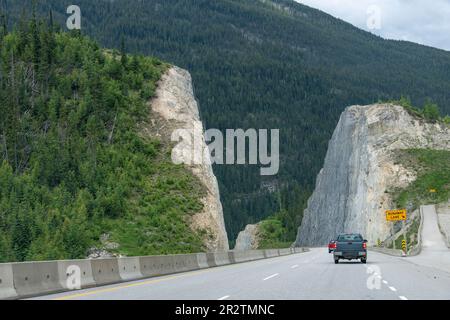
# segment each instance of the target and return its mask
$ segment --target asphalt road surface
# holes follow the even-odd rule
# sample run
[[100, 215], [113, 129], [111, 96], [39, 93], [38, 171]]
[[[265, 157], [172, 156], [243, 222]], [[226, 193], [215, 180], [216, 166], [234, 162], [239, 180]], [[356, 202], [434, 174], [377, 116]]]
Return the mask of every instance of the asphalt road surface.
[[316, 248], [306, 253], [215, 268], [202, 271], [185, 273], [78, 291], [41, 297], [36, 299], [171, 299], [217, 300], [250, 299], [383, 299], [391, 300], [405, 299], [450, 299], [450, 273], [431, 267], [419, 265], [408, 258], [393, 257], [378, 253], [369, 252], [369, 259], [366, 265], [355, 262], [341, 262], [336, 266], [325, 248]]
[[423, 214], [422, 246], [422, 252], [417, 256], [409, 258], [414, 263], [439, 269], [445, 271], [450, 272], [450, 251], [445, 242], [444, 238], [439, 229], [437, 215], [434, 205], [422, 206]]

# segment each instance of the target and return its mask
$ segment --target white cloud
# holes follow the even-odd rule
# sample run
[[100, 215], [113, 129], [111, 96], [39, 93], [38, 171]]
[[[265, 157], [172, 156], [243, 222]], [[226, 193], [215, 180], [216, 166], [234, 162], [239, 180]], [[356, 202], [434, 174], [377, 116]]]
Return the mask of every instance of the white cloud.
[[[385, 38], [392, 39], [406, 40], [440, 48], [450, 50], [450, 0], [337, 0], [295, 0], [295, 1], [326, 12], [332, 15], [348, 22], [360, 28], [377, 34]], [[375, 6], [379, 8], [380, 16], [380, 28], [373, 29], [368, 27], [375, 25], [367, 22], [370, 16], [376, 13], [373, 11], [367, 12], [371, 6]]]

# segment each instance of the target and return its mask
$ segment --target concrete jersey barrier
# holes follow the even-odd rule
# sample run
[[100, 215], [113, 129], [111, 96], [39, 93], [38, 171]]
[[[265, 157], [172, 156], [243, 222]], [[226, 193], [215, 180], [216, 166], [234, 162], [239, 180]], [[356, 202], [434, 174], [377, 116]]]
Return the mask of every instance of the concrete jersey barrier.
[[0, 300], [5, 299], [13, 299], [17, 297], [18, 296], [13, 283], [13, 273], [12, 264], [0, 264]]
[[216, 267], [217, 265], [215, 260], [215, 256], [214, 253], [210, 252], [206, 253], [206, 255], [207, 263], [210, 268], [212, 267]]
[[265, 255], [264, 250], [249, 250], [251, 251], [247, 251], [250, 258], [250, 261], [258, 260], [266, 258], [265, 257]]
[[173, 256], [149, 256], [145, 257], [140, 258], [141, 267], [141, 271], [144, 276], [148, 277], [159, 276], [169, 274], [176, 273], [175, 261]]
[[120, 276], [119, 270], [118, 259], [114, 258], [106, 258], [100, 259], [91, 260], [93, 278], [94, 278], [96, 285], [104, 285], [116, 283], [120, 282], [122, 280]]
[[215, 252], [214, 255], [215, 265], [217, 266], [221, 266], [231, 264], [230, 255], [229, 257], [229, 252]]
[[141, 272], [140, 265], [140, 261], [138, 257], [120, 257], [122, 258], [118, 258], [118, 265], [120, 277], [123, 280], [133, 280], [140, 279], [144, 277], [142, 273]]
[[65, 289], [72, 290], [75, 288], [79, 288], [82, 289], [97, 286], [93, 276], [91, 260], [64, 260], [62, 261], [57, 261], [58, 269], [58, 273], [60, 285]]
[[13, 263], [12, 266], [14, 287], [19, 297], [28, 297], [43, 294], [63, 291], [64, 288], [60, 285], [58, 270], [58, 265], [57, 261], [53, 261], [49, 262]]
[[288, 249], [279, 249], [279, 254], [280, 256], [287, 255], [291, 254], [292, 253], [290, 248], [286, 248]]
[[238, 263], [250, 261], [252, 260], [249, 253], [251, 252], [249, 251], [233, 251], [232, 253], [235, 263]]
[[195, 255], [197, 256], [197, 262], [200, 270], [201, 269], [209, 268], [207, 257], [207, 254], [205, 253], [199, 253]]
[[182, 255], [176, 255], [172, 257], [174, 257], [175, 269], [176, 272], [184, 272], [196, 270], [200, 269], [197, 258], [197, 254], [184, 254]]
[[268, 250], [264, 250], [265, 257], [268, 258], [278, 257], [279, 255], [279, 250], [275, 249], [266, 249]]

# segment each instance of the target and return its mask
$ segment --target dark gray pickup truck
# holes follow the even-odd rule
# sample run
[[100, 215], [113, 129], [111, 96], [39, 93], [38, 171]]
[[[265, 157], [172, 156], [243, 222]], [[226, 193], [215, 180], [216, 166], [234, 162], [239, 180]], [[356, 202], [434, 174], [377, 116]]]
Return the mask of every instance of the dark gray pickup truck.
[[356, 259], [360, 259], [362, 263], [367, 263], [367, 240], [364, 240], [360, 234], [340, 234], [336, 240], [336, 248], [333, 253], [335, 263], [338, 264], [340, 259], [351, 260]]

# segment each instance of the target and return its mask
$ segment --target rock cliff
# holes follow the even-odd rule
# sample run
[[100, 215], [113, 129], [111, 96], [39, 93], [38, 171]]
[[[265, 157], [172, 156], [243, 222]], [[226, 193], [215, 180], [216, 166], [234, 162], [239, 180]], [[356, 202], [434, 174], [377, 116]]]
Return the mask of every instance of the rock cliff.
[[259, 243], [259, 224], [250, 224], [246, 226], [244, 230], [239, 233], [236, 242], [234, 250], [249, 250], [258, 249]]
[[409, 114], [403, 107], [389, 104], [375, 104], [367, 106], [351, 106], [344, 111], [331, 139], [323, 168], [317, 178], [315, 190], [309, 200], [296, 240], [296, 245], [324, 245], [337, 234], [343, 232], [361, 232], [373, 245], [378, 239], [382, 241], [395, 233], [393, 224], [385, 221], [385, 210], [393, 207], [392, 199], [387, 190], [404, 187], [416, 179], [415, 172], [406, 168], [395, 160], [396, 150], [413, 148], [450, 149], [450, 131], [447, 126], [436, 123], [428, 123]]
[[[146, 130], [152, 130], [151, 135], [157, 135], [168, 144], [173, 145], [171, 138], [172, 133], [176, 130], [182, 129], [192, 136], [192, 141], [200, 141], [200, 148], [195, 147], [188, 142], [185, 146], [187, 152], [172, 152], [172, 158], [179, 163], [188, 163], [186, 157], [200, 158], [206, 146], [203, 136], [203, 127], [200, 119], [198, 105], [194, 95], [191, 77], [187, 71], [176, 67], [171, 67], [162, 77], [158, 85], [155, 98], [151, 101], [152, 113], [152, 126]], [[204, 206], [203, 210], [192, 217], [190, 222], [193, 230], [200, 230], [205, 232], [204, 241], [206, 248], [210, 251], [221, 251], [229, 249], [227, 234], [225, 228], [224, 218], [217, 180], [208, 161], [197, 164], [193, 163], [187, 166], [205, 187], [206, 193], [201, 199]], [[188, 152], [201, 153], [192, 155]], [[204, 156], [209, 156], [206, 152]]]

